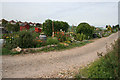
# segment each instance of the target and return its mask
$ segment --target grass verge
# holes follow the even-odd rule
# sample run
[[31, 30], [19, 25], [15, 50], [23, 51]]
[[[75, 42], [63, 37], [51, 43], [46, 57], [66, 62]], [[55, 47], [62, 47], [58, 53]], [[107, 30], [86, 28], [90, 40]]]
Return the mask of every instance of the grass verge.
[[6, 48], [2, 48], [2, 54], [0, 54], [1, 55], [12, 55], [19, 54], [19, 52], [13, 52], [10, 50]]
[[119, 78], [119, 73], [118, 75], [119, 70], [119, 66], [120, 66], [118, 63], [118, 58], [119, 60], [118, 55], [119, 53], [120, 55], [120, 46], [119, 48], [120, 44], [120, 37], [117, 42], [116, 42], [114, 46], [113, 44], [113, 50], [112, 51], [107, 53], [107, 54], [96, 61], [92, 63], [88, 66], [82, 69], [81, 68], [78, 74], [76, 74], [75, 78], [77, 78], [79, 80], [83, 77], [90, 78], [103, 78], [101, 79], [108, 78], [114, 80], [118, 80]]

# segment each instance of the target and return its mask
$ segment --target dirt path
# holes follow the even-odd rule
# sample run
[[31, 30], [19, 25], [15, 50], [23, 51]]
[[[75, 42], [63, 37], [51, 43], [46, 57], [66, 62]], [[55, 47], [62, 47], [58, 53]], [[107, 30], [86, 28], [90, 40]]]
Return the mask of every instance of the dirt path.
[[27, 78], [40, 77], [44, 76], [42, 77], [53, 75], [57, 73], [62, 70], [67, 70], [71, 68], [72, 67], [80, 66], [81, 65], [85, 65], [93, 61], [98, 58], [97, 54], [95, 53], [100, 52], [106, 52], [106, 41], [108, 45], [118, 38], [118, 33], [115, 33], [110, 36], [105, 38], [102, 38], [97, 40], [92, 43], [86, 45], [82, 47], [79, 47], [68, 50], [63, 51], [59, 52], [56, 51], [52, 52], [43, 53], [31, 54], [22, 55], [8, 56], [4, 56], [2, 57], [3, 63], [2, 67], [3, 69], [3, 75], [2, 73], [3, 78]]

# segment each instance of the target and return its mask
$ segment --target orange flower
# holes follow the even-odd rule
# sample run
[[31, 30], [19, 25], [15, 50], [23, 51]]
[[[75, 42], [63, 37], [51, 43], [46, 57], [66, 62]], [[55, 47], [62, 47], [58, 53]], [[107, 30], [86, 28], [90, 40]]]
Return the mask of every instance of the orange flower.
[[43, 42], [40, 40], [35, 40], [38, 42]]

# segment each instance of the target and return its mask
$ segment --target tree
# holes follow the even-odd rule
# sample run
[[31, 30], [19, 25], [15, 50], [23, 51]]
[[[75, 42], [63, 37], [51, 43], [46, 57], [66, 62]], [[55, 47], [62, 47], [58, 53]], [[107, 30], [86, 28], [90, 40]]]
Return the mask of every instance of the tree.
[[85, 35], [90, 37], [91, 38], [92, 38], [94, 30], [93, 26], [92, 28], [88, 23], [81, 23], [77, 26], [76, 31], [76, 32], [81, 34], [81, 33], [85, 34]]
[[115, 26], [113, 24], [112, 28], [115, 29]]
[[43, 29], [44, 33], [48, 36], [52, 36], [52, 20], [48, 19], [44, 21], [46, 22], [43, 23]]
[[14, 25], [14, 31], [17, 32], [20, 30], [20, 26], [18, 22]]
[[16, 24], [12, 24], [8, 23], [6, 26], [7, 30], [10, 31], [16, 32], [20, 30], [20, 27], [18, 21]]
[[107, 30], [112, 32], [112, 30], [111, 25], [106, 25]]
[[35, 25], [38, 27], [42, 27], [42, 24], [38, 23]]
[[118, 24], [114, 26], [116, 27], [114, 28], [119, 28], [119, 24]]
[[6, 26], [8, 22], [7, 20], [3, 19], [2, 20], [2, 26], [5, 27], [6, 27]]
[[6, 27], [8, 31], [12, 31], [13, 29], [13, 25], [9, 23], [6, 25]]
[[114, 26], [114, 29], [119, 30], [120, 29], [119, 24], [118, 24]]
[[69, 27], [69, 24], [67, 22], [59, 21], [54, 21], [54, 30], [56, 31], [60, 31], [61, 28], [62, 30], [63, 31], [67, 32]]
[[61, 29], [66, 32], [68, 31], [69, 26], [70, 25], [66, 22], [61, 21], [60, 24], [61, 22]]
[[61, 26], [62, 26], [60, 21], [53, 21], [54, 26], [54, 30], [55, 32], [60, 31], [61, 28], [62, 30]]
[[106, 28], [108, 28], [108, 25], [106, 25]]
[[76, 32], [76, 26], [73, 25], [69, 27], [69, 31], [72, 32]]
[[63, 29], [61, 30], [67, 32], [69, 27], [68, 23], [66, 22], [60, 21], [51, 21], [53, 20], [47, 19], [43, 24], [43, 30], [46, 35], [51, 36], [52, 36], [52, 22], [53, 22], [54, 30], [54, 32], [60, 31], [60, 29]]

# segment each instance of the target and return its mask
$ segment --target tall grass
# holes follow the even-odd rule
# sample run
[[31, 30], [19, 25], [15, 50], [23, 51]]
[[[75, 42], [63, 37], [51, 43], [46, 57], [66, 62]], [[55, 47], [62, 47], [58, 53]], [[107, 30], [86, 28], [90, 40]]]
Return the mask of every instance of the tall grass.
[[80, 73], [75, 76], [78, 80], [79, 79], [84, 76], [84, 77], [89, 78], [110, 78], [108, 79], [112, 78], [112, 80], [118, 80], [120, 75], [119, 73], [120, 71], [120, 61], [119, 57], [120, 51], [120, 38], [114, 43], [116, 44], [112, 45], [113, 50], [109, 52], [104, 56], [102, 57], [98, 60], [92, 63], [90, 66], [86, 67], [85, 68], [80, 70]]

